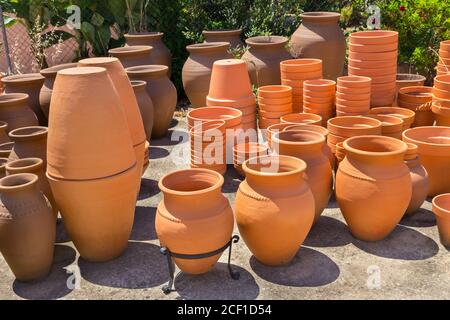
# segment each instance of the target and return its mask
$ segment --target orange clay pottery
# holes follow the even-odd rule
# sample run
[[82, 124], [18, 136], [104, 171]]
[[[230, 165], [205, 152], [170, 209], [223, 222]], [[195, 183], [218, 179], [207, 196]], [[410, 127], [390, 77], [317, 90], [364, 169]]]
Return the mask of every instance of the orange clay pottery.
[[347, 116], [343, 117], [332, 118], [328, 122], [328, 129], [330, 133], [336, 135], [346, 137], [353, 137], [361, 135], [381, 135], [382, 131], [382, 123], [378, 120], [366, 117], [360, 116]]
[[256, 161], [247, 161], [242, 165], [247, 178], [240, 184], [236, 197], [235, 209], [236, 221], [241, 235], [247, 246], [257, 260], [268, 266], [278, 266], [288, 264], [294, 257], [304, 241], [312, 226], [314, 218], [314, 197], [304, 177], [306, 169], [306, 164], [303, 160], [287, 156], [259, 156]]
[[242, 32], [242, 29], [222, 29], [220, 30], [205, 30], [201, 33], [204, 37], [204, 42], [207, 43], [222, 42], [226, 42], [230, 43], [231, 48], [234, 49], [242, 48], [245, 46], [241, 40], [240, 36]]
[[271, 138], [275, 133], [279, 132], [284, 131], [284, 129], [295, 124], [290, 123], [279, 123], [270, 126], [266, 129], [262, 131], [263, 135], [263, 136], [267, 141], [269, 148], [272, 148]]
[[48, 119], [51, 99], [54, 83], [58, 71], [65, 69], [75, 67], [78, 65], [75, 63], [68, 63], [66, 64], [62, 64], [47, 68], [40, 71], [40, 74], [45, 77], [45, 80], [41, 89], [40, 88], [39, 101], [40, 107], [46, 118]]
[[334, 115], [335, 111], [336, 86], [336, 82], [331, 80], [323, 79], [319, 79], [315, 80], [308, 80], [304, 81], [303, 86], [303, 106], [304, 112], [312, 113], [320, 115], [325, 122]]
[[286, 46], [289, 40], [287, 38], [280, 36], [258, 36], [249, 38], [245, 41], [249, 49], [243, 54], [242, 59], [247, 62], [248, 69], [251, 77], [252, 84], [257, 87], [269, 85], [276, 85], [280, 84], [280, 62], [291, 58], [290, 53], [286, 50]]
[[435, 196], [439, 194], [450, 192], [450, 180], [446, 174], [444, 174], [448, 169], [450, 165], [450, 127], [437, 127], [420, 127], [409, 129], [403, 133], [403, 141], [415, 144], [418, 146], [418, 154], [422, 164], [428, 173], [430, 182], [430, 189], [427, 196]]
[[448, 248], [450, 247], [450, 194], [449, 193], [445, 194], [442, 194], [434, 198], [432, 202], [433, 213], [435, 213], [441, 244]]
[[0, 180], [0, 197], [1, 201], [0, 212], [0, 251], [14, 274], [17, 280], [22, 281], [31, 281], [42, 278], [48, 274], [52, 265], [56, 232], [56, 227], [55, 218], [49, 205], [43, 194], [38, 190], [38, 177], [33, 174], [23, 173], [5, 177]]
[[423, 76], [418, 74], [398, 73], [396, 82], [397, 88], [397, 92], [402, 88], [406, 87], [417, 86], [424, 86], [425, 81], [426, 77]]
[[445, 126], [450, 127], [450, 101], [446, 102], [442, 101], [434, 101], [432, 105], [432, 111], [435, 117], [436, 121], [436, 126]]
[[8, 158], [0, 158], [0, 179], [6, 176], [6, 165], [8, 162], [9, 161]]
[[151, 99], [146, 90], [146, 81], [135, 80], [130, 82], [135, 94], [139, 108], [143, 123], [146, 135], [146, 139], [150, 142], [151, 137], [154, 120], [154, 110], [153, 103]]
[[152, 64], [151, 56], [152, 54], [153, 48], [150, 46], [143, 45], [145, 46], [128, 46], [111, 49], [108, 51], [109, 55], [116, 58], [120, 61], [124, 68], [143, 65], [147, 65]]
[[267, 156], [269, 150], [267, 146], [261, 144], [255, 143], [244, 143], [236, 145], [233, 149], [234, 153], [233, 163], [235, 168], [237, 172], [243, 176], [245, 176], [245, 172], [242, 169], [242, 164], [247, 160], [263, 156]]
[[342, 142], [335, 144], [335, 156], [337, 160], [338, 164], [343, 161], [346, 155], [344, 145], [344, 143]]
[[8, 123], [4, 122], [5, 121], [0, 121], [0, 144], [1, 144], [5, 143], [10, 142], [7, 131], [8, 127]]
[[10, 139], [14, 142], [14, 146], [9, 157], [10, 160], [14, 160], [33, 157], [42, 159], [44, 168], [46, 167], [47, 159], [47, 145], [48, 127], [37, 127], [26, 127], [13, 130], [9, 134]]
[[160, 138], [166, 136], [177, 104], [177, 91], [175, 87], [168, 77], [168, 67], [163, 65], [146, 65], [127, 68], [126, 71], [131, 80], [141, 80], [146, 81], [146, 89], [153, 103], [154, 111], [154, 119], [152, 131], [152, 138]]
[[346, 156], [339, 166], [336, 178], [336, 197], [343, 215], [353, 235], [357, 238], [364, 241], [380, 241], [389, 235], [400, 221], [408, 207], [412, 194], [412, 185], [409, 168], [404, 164], [404, 157], [408, 146], [402, 141], [390, 137], [378, 136], [360, 136], [347, 139], [344, 143], [345, 152]]
[[339, 25], [340, 14], [335, 12], [305, 12], [300, 15], [302, 23], [292, 36], [291, 41], [291, 53], [293, 57], [312, 58], [317, 58], [323, 60], [324, 78], [336, 80], [336, 78], [342, 74], [344, 67], [346, 48], [346, 43], [344, 35]]
[[1, 144], [0, 147], [0, 157], [3, 158], [9, 158], [9, 157], [14, 146], [14, 142], [6, 142], [8, 143]]
[[230, 45], [228, 42], [216, 42], [214, 43], [203, 43], [190, 45], [186, 47], [187, 50], [190, 54], [183, 67], [182, 72], [182, 80], [184, 90], [193, 108], [204, 107], [206, 104], [206, 99], [209, 90], [212, 68], [215, 61], [230, 58], [233, 56], [228, 52]]
[[407, 87], [403, 87], [399, 89], [397, 99], [397, 104], [399, 107], [409, 109], [415, 112], [415, 120], [411, 127], [428, 126], [432, 126], [435, 120], [434, 115], [431, 109], [432, 97], [432, 87], [418, 86], [411, 86]]
[[382, 130], [382, 135], [392, 137], [397, 139], [402, 140], [402, 134], [404, 125], [404, 121], [400, 118], [388, 115], [381, 114], [378, 114], [374, 115], [369, 115], [366, 117], [372, 118], [378, 120], [382, 123], [381, 132]]
[[[156, 231], [161, 245], [174, 253], [191, 255], [208, 253], [220, 249], [228, 243], [232, 235], [234, 223], [233, 211], [228, 200], [221, 192], [221, 188], [224, 183], [224, 179], [219, 173], [205, 169], [187, 169], [172, 172], [166, 175], [159, 181], [159, 187], [165, 196], [158, 206], [155, 223]], [[223, 253], [219, 253], [214, 256], [201, 259], [186, 259], [174, 258], [174, 263], [186, 274], [203, 274], [212, 269]]]
[[21, 93], [12, 93], [10, 94], [4, 94], [0, 95], [0, 119], [3, 121], [8, 123], [7, 132], [19, 128], [29, 126], [36, 126], [39, 124], [36, 116], [33, 111], [29, 108], [28, 101], [28, 95]]
[[[35, 114], [38, 120], [40, 125], [45, 126], [47, 125], [47, 119], [44, 114], [40, 106], [39, 101], [39, 97], [40, 91], [44, 83], [45, 78], [41, 74], [37, 73], [28, 74], [14, 75], [2, 78], [1, 80], [5, 87], [4, 93], [23, 93], [28, 94], [29, 98], [28, 101], [28, 105], [32, 110]], [[8, 120], [2, 118], [3, 122]]]
[[322, 126], [322, 117], [318, 115], [314, 114], [302, 113], [292, 113], [294, 114], [289, 114], [284, 116], [280, 118], [281, 122], [281, 123], [300, 124], [306, 124]]
[[404, 122], [403, 127], [403, 131], [409, 129], [412, 125], [414, 123], [415, 117], [415, 113], [414, 111], [403, 108], [391, 107], [376, 107], [378, 108], [373, 108], [370, 110], [370, 114], [381, 115], [379, 114], [385, 115], [389, 115], [397, 117], [403, 120]]

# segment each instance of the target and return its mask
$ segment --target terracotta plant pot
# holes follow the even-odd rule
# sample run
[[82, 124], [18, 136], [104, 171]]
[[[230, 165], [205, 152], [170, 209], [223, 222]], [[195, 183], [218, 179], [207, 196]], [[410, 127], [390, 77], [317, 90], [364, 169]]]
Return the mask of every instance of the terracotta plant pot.
[[428, 196], [435, 196], [439, 194], [450, 192], [450, 181], [447, 176], [442, 173], [447, 171], [450, 165], [450, 128], [446, 127], [420, 127], [416, 128], [410, 129], [403, 133], [403, 141], [415, 144], [418, 146], [418, 154], [424, 167], [428, 173], [430, 182], [430, 188]]
[[390, 107], [379, 107], [375, 108], [372, 108], [370, 111], [371, 114], [380, 115], [389, 115], [400, 118], [404, 121], [404, 125], [403, 130], [404, 131], [410, 128], [414, 122], [415, 118], [415, 112], [407, 109], [402, 108]]
[[274, 134], [280, 132], [284, 131], [285, 128], [295, 125], [296, 124], [288, 123], [279, 123], [270, 126], [266, 128], [268, 129], [262, 131], [263, 135], [263, 136], [267, 141], [269, 148], [272, 148], [272, 143], [271, 139]]
[[345, 117], [341, 117], [333, 118], [328, 121], [328, 128], [329, 132], [335, 135], [346, 137], [353, 137], [363, 135], [381, 135], [382, 131], [382, 123], [378, 120], [366, 117], [358, 116], [349, 116]]
[[168, 67], [161, 65], [147, 65], [128, 68], [125, 70], [131, 80], [142, 80], [147, 82], [146, 89], [153, 103], [154, 109], [154, 119], [152, 131], [152, 138], [160, 138], [166, 136], [177, 104], [177, 91], [174, 85], [169, 79], [167, 75]]
[[229, 42], [232, 49], [242, 48], [245, 46], [241, 40], [240, 36], [242, 32], [242, 29], [224, 29], [222, 30], [204, 30], [202, 33], [204, 37], [204, 42], [206, 43], [223, 42]]
[[314, 114], [300, 113], [292, 113], [294, 114], [289, 114], [284, 116], [280, 118], [281, 122], [281, 123], [300, 124], [308, 124], [321, 126], [322, 124], [322, 118], [318, 115]]
[[450, 247], [450, 194], [449, 193], [436, 196], [433, 200], [433, 211], [436, 217], [439, 234], [441, 243], [446, 247]]
[[450, 127], [450, 101], [446, 103], [442, 101], [435, 101], [432, 105], [432, 111], [435, 117], [436, 121], [436, 126], [443, 126]]
[[39, 101], [40, 107], [42, 111], [48, 120], [50, 110], [50, 106], [51, 98], [53, 90], [54, 82], [58, 71], [70, 68], [76, 67], [78, 65], [75, 63], [68, 63], [66, 64], [62, 64], [47, 68], [40, 71], [40, 74], [45, 77], [45, 80], [39, 94]]
[[[353, 113], [355, 114], [364, 115], [368, 113], [370, 109], [371, 93], [371, 86], [372, 82], [371, 78], [362, 76], [345, 76], [343, 77], [339, 77], [337, 83], [338, 83], [336, 96], [337, 100], [336, 110], [341, 114], [344, 113]], [[349, 109], [351, 108], [356, 108], [353, 110]]]
[[10, 142], [7, 131], [8, 127], [8, 123], [4, 122], [5, 121], [0, 121], [0, 144], [1, 144], [5, 143]]
[[146, 81], [135, 80], [131, 82], [137, 101], [142, 119], [146, 135], [147, 140], [150, 141], [151, 137], [154, 119], [154, 110], [153, 103], [151, 99], [146, 90]]
[[19, 128], [29, 126], [36, 126], [39, 124], [36, 116], [32, 110], [28, 106], [28, 95], [20, 93], [12, 93], [10, 94], [4, 94], [0, 95], [0, 119], [8, 123], [7, 132]]
[[[162, 178], [159, 182], [159, 187], [165, 196], [158, 206], [155, 223], [156, 230], [161, 246], [166, 247], [173, 253], [193, 255], [208, 253], [220, 249], [229, 242], [232, 234], [234, 222], [233, 211], [228, 200], [220, 191], [225, 179], [219, 174], [210, 170], [202, 169], [187, 169], [170, 173]], [[203, 274], [212, 269], [223, 253], [219, 253], [211, 257], [192, 260], [175, 258], [174, 262], [185, 274]], [[195, 207], [191, 206], [195, 202]]]
[[153, 47], [144, 45], [146, 46], [128, 46], [117, 48], [111, 49], [107, 52], [113, 57], [119, 59], [124, 68], [153, 64], [151, 59]]
[[397, 92], [402, 88], [406, 87], [417, 86], [424, 86], [425, 80], [427, 79], [423, 76], [418, 74], [398, 73], [396, 82], [397, 88]]
[[243, 54], [242, 59], [247, 62], [247, 64], [251, 79], [253, 85], [257, 87], [269, 85], [280, 85], [280, 62], [291, 58], [291, 54], [286, 50], [286, 46], [289, 40], [287, 38], [279, 36], [258, 36], [256, 37], [249, 38], [245, 41], [249, 49]]
[[334, 115], [335, 111], [336, 86], [336, 82], [331, 80], [321, 79], [316, 80], [308, 80], [304, 81], [303, 86], [303, 104], [304, 112], [313, 113], [321, 116], [324, 122], [326, 121]]
[[306, 169], [306, 163], [302, 160], [293, 157], [283, 156], [276, 157], [271, 156], [257, 158], [257, 162], [253, 164], [249, 160], [242, 165], [247, 179], [240, 184], [236, 197], [235, 212], [236, 220], [240, 233], [249, 249], [257, 260], [266, 265], [275, 266], [288, 264], [295, 256], [310, 230], [314, 219], [314, 197], [304, 177], [304, 173]]
[[303, 24], [293, 33], [291, 40], [291, 53], [293, 57], [310, 58], [316, 58], [323, 60], [324, 78], [334, 80], [342, 74], [345, 62], [346, 48], [346, 43], [344, 35], [339, 25], [340, 14], [333, 12], [305, 12], [300, 15]]
[[[38, 73], [34, 73], [28, 74], [15, 75], [2, 78], [1, 80], [5, 87], [4, 93], [23, 93], [28, 94], [29, 98], [28, 101], [28, 105], [35, 114], [38, 120], [40, 125], [45, 126], [47, 125], [47, 119], [44, 114], [41, 108], [39, 103], [39, 99], [40, 91], [44, 83], [45, 78]], [[2, 118], [1, 118], [4, 121], [8, 121]]]
[[0, 180], [0, 196], [2, 204], [0, 218], [0, 250], [7, 263], [16, 277], [20, 281], [30, 281], [42, 278], [48, 274], [52, 265], [56, 232], [56, 223], [51, 209], [44, 196], [37, 188], [38, 177], [33, 174], [18, 174], [5, 177]]
[[357, 238], [364, 241], [380, 241], [389, 235], [400, 221], [408, 207], [412, 193], [412, 186], [409, 169], [403, 162], [404, 156], [407, 150], [407, 145], [403, 142], [393, 138], [378, 136], [360, 136], [347, 139], [344, 143], [346, 158], [340, 163], [336, 178], [336, 197], [343, 215], [353, 235]]
[[190, 54], [183, 67], [182, 72], [182, 80], [184, 89], [193, 108], [204, 107], [206, 104], [206, 99], [209, 90], [212, 68], [215, 61], [225, 59], [231, 59], [232, 55], [227, 51], [231, 45], [227, 42], [217, 42], [215, 43], [207, 43], [195, 44], [187, 46], [186, 49]]
[[10, 160], [14, 160], [33, 157], [42, 159], [44, 168], [46, 167], [47, 159], [47, 145], [48, 127], [23, 127], [25, 128], [15, 129], [9, 133], [10, 140], [14, 142], [14, 146], [9, 157]]
[[0, 158], [6, 158], [8, 159], [14, 146], [14, 142], [6, 142], [8, 143], [1, 144], [0, 147]]
[[435, 120], [434, 115], [431, 109], [432, 95], [432, 88], [423, 86], [413, 86], [407, 87], [400, 88], [398, 92], [397, 103], [398, 107], [409, 109], [415, 112], [415, 119], [412, 127], [428, 126], [432, 126]]
[[[263, 86], [258, 89], [258, 93], [259, 111], [260, 117], [267, 119], [274, 119], [279, 120], [283, 116], [292, 113], [292, 88], [287, 86], [279, 85], [274, 85], [270, 86]], [[261, 129], [267, 129], [267, 127], [261, 127], [264, 123], [264, 120], [259, 122], [260, 126]]]
[[247, 160], [268, 155], [269, 150], [267, 146], [261, 144], [255, 143], [245, 143], [236, 145], [233, 149], [234, 153], [233, 163], [235, 170], [240, 174], [245, 177], [245, 173], [242, 168], [242, 164]]
[[404, 121], [400, 118], [392, 116], [380, 114], [376, 114], [378, 115], [369, 115], [366, 117], [372, 118], [378, 120], [382, 123], [382, 134], [383, 136], [387, 136], [401, 140], [402, 140], [402, 134], [404, 125]]
[[9, 159], [7, 158], [0, 158], [0, 179], [6, 176], [6, 164], [8, 163]]

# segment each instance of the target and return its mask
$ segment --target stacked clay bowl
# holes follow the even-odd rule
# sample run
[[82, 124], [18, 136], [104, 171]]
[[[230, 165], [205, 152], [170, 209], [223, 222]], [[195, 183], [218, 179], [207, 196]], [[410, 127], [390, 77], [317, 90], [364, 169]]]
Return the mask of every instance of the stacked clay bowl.
[[382, 135], [392, 137], [401, 140], [404, 126], [404, 122], [401, 118], [389, 115], [379, 114], [372, 114], [374, 115], [370, 115], [366, 116], [377, 120], [379, 120], [382, 124]]
[[318, 115], [314, 114], [306, 113], [293, 113], [284, 116], [280, 118], [281, 122], [282, 123], [299, 124], [312, 125], [316, 125], [321, 126], [322, 124], [322, 117]]
[[263, 86], [258, 89], [259, 120], [258, 124], [260, 129], [266, 129], [270, 126], [279, 123], [282, 116], [292, 113], [292, 88], [288, 86], [280, 85], [273, 85], [269, 86]]
[[432, 92], [433, 93], [432, 98], [434, 102], [438, 101], [442, 102], [446, 104], [450, 103], [450, 74], [446, 74], [444, 75], [440, 75], [435, 77]]
[[337, 116], [351, 116], [366, 115], [369, 113], [371, 101], [371, 87], [372, 81], [370, 77], [356, 76], [344, 76], [338, 78], [337, 82], [336, 105], [336, 110]]
[[341, 142], [337, 144], [336, 145], [335, 152], [335, 156], [337, 160], [338, 164], [343, 161], [346, 155], [344, 146], [343, 144], [345, 143]]
[[435, 120], [433, 114], [431, 110], [432, 98], [432, 92], [433, 88], [424, 86], [412, 86], [400, 88], [398, 93], [397, 102], [398, 107], [399, 107], [411, 110], [415, 112], [415, 119], [411, 127], [428, 126], [432, 126]]
[[293, 88], [293, 112], [298, 113], [303, 111], [303, 82], [307, 80], [322, 79], [323, 77], [322, 60], [318, 59], [291, 59], [280, 62], [281, 78], [281, 84], [289, 86]]
[[438, 76], [441, 75], [449, 74], [450, 72], [450, 40], [445, 40], [447, 41], [443, 41], [440, 43], [439, 56], [439, 61], [437, 65], [436, 70]]
[[223, 120], [217, 120], [211, 121], [204, 122], [191, 128], [189, 132], [191, 148], [191, 168], [196, 168], [209, 169], [217, 172], [223, 175], [226, 171], [227, 167], [226, 162], [226, 122]]
[[243, 176], [246, 176], [242, 168], [242, 164], [247, 160], [268, 155], [268, 147], [261, 144], [255, 143], [242, 143], [244, 144], [239, 144], [235, 146], [233, 150], [234, 152], [233, 164], [237, 172]]
[[308, 113], [316, 114], [321, 116], [324, 122], [326, 121], [334, 116], [335, 112], [335, 104], [336, 86], [336, 82], [331, 80], [323, 79], [318, 79], [316, 80], [308, 80], [304, 81], [303, 86], [303, 112]]
[[450, 101], [434, 101], [432, 105], [432, 111], [436, 120], [436, 126], [443, 126], [450, 127]]
[[349, 39], [349, 61], [348, 74], [351, 76], [364, 76], [372, 78], [371, 106], [383, 106], [392, 105], [395, 99], [396, 91], [397, 66], [398, 48], [398, 32], [385, 30], [378, 30], [376, 31], [363, 31], [350, 34]]
[[276, 133], [283, 131], [286, 128], [293, 125], [292, 123], [277, 123], [279, 124], [275, 124], [268, 127], [267, 130], [263, 131], [263, 136], [267, 142], [267, 145], [270, 147], [268, 148], [272, 148], [271, 141], [272, 136]]
[[403, 120], [403, 131], [408, 130], [406, 129], [412, 128], [411, 127], [415, 120], [415, 113], [414, 111], [403, 108], [393, 107], [379, 107], [377, 108], [373, 108], [370, 110], [370, 114], [375, 115], [388, 115], [393, 116], [399, 118]]

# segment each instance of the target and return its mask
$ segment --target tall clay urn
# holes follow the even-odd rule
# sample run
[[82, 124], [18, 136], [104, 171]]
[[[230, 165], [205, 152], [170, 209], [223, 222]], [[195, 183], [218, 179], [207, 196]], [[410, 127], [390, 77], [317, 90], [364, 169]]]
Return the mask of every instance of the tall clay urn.
[[151, 137], [154, 120], [154, 110], [153, 103], [151, 99], [146, 90], [146, 81], [135, 80], [130, 82], [132, 86], [135, 94], [140, 111], [143, 122], [146, 135], [148, 141], [150, 141]]
[[27, 94], [19, 93], [12, 93], [10, 94], [4, 94], [0, 95], [0, 119], [3, 121], [8, 123], [8, 127], [6, 128], [6, 132], [19, 128], [23, 127], [32, 126], [36, 126], [39, 124], [36, 116], [34, 112], [29, 107], [28, 101], [29, 101]]
[[[159, 187], [164, 195], [163, 200], [158, 205], [155, 223], [156, 230], [161, 246], [165, 247], [174, 253], [192, 255], [210, 253], [223, 247], [230, 241], [234, 224], [233, 212], [228, 199], [220, 192], [225, 180], [221, 174], [208, 169], [185, 169], [170, 173], [162, 178], [159, 182]], [[200, 274], [208, 272], [220, 258], [221, 252], [211, 257], [199, 259], [187, 259], [175, 258], [174, 261], [183, 272], [190, 274]]]
[[0, 197], [1, 201], [0, 212], [0, 250], [7, 263], [16, 277], [20, 281], [30, 281], [40, 279], [48, 274], [52, 265], [56, 232], [56, 221], [50, 206], [44, 196], [37, 187], [38, 177], [33, 174], [16, 174], [5, 177], [0, 180]]
[[150, 64], [152, 59], [150, 59], [152, 52], [153, 48], [149, 46], [128, 46], [124, 47], [110, 49], [108, 52], [111, 56], [119, 59], [121, 63], [125, 68], [135, 66]]
[[331, 12], [306, 12], [300, 15], [302, 19], [302, 23], [299, 28], [295, 31], [291, 38], [291, 52], [292, 56], [300, 58], [314, 58], [323, 60], [323, 74], [325, 79], [335, 80], [343, 73], [346, 51], [346, 41], [343, 32], [339, 26], [340, 13]]
[[240, 37], [243, 29], [224, 29], [222, 30], [205, 30], [201, 33], [204, 37], [204, 43], [219, 42], [229, 42], [232, 49], [243, 48], [244, 46], [243, 42], [242, 42]]
[[47, 157], [46, 153], [47, 151], [47, 143], [48, 127], [43, 127], [36, 126], [34, 127], [26, 127], [13, 130], [9, 134], [10, 139], [14, 142], [14, 146], [9, 157], [10, 160], [14, 160], [33, 157], [42, 159], [44, 168], [46, 167]]

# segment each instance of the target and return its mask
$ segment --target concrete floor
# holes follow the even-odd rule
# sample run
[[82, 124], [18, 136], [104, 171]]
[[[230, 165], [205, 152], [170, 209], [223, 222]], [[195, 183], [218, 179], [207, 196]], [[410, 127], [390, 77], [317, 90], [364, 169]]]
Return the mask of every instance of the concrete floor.
[[[376, 243], [367, 243], [357, 240], [351, 236], [336, 203], [332, 202], [310, 234], [294, 260], [289, 266], [277, 268], [264, 267], [254, 259], [242, 240], [234, 246], [232, 258], [233, 268], [241, 273], [238, 282], [229, 277], [226, 264], [227, 255], [223, 255], [219, 264], [208, 274], [196, 277], [179, 274], [175, 281], [177, 291], [165, 296], [160, 287], [168, 280], [166, 260], [159, 252], [158, 242], [154, 227], [155, 209], [162, 196], [157, 187], [157, 179], [176, 168], [188, 167], [187, 163], [174, 163], [170, 154], [185, 154], [185, 159], [189, 159], [189, 147], [184, 118], [177, 118], [178, 122], [169, 132], [178, 136], [183, 142], [172, 141], [168, 138], [154, 141], [150, 150], [151, 164], [144, 177], [136, 212], [135, 223], [127, 250], [119, 259], [105, 263], [89, 263], [80, 258], [65, 232], [62, 223], [58, 224], [58, 232], [54, 263], [51, 273], [46, 279], [32, 283], [21, 283], [17, 281], [0, 255], [0, 300], [11, 299], [450, 299], [450, 252], [440, 244], [436, 224], [428, 201], [414, 217], [404, 219], [388, 238]], [[240, 180], [233, 170], [228, 170], [223, 191], [232, 203]]]

